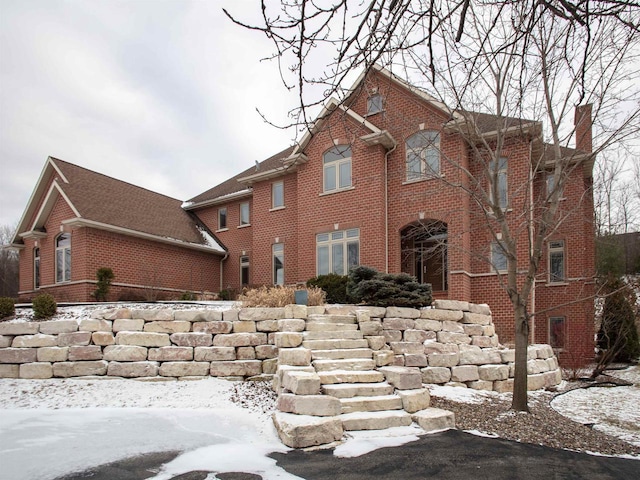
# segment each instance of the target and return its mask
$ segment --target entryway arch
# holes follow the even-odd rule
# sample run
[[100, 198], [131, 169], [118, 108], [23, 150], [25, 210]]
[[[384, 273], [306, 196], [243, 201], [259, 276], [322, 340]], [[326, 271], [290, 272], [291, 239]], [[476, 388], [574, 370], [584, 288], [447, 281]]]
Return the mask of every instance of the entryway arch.
[[419, 282], [432, 284], [433, 292], [443, 292], [448, 290], [448, 271], [447, 248], [448, 228], [445, 222], [431, 219], [410, 223], [401, 230], [401, 266], [402, 272], [415, 276]]

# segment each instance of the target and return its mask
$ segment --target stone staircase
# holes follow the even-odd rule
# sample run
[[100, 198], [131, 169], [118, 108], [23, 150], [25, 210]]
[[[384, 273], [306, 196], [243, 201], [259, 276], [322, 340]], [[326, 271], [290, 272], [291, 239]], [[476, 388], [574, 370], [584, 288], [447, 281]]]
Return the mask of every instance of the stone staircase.
[[[280, 365], [275, 383], [279, 395], [277, 412], [273, 418], [282, 442], [291, 447], [306, 447], [341, 440], [344, 431], [363, 430], [377, 430], [410, 425], [415, 422], [428, 431], [453, 427], [453, 413], [429, 408], [429, 391], [422, 386], [421, 372], [409, 368], [389, 366], [395, 356], [380, 335], [365, 335], [359, 327], [359, 315], [313, 314], [307, 316], [305, 328], [296, 338], [301, 340], [299, 346], [291, 348], [300, 356], [291, 362], [296, 365]], [[279, 342], [293, 347], [298, 341]]]

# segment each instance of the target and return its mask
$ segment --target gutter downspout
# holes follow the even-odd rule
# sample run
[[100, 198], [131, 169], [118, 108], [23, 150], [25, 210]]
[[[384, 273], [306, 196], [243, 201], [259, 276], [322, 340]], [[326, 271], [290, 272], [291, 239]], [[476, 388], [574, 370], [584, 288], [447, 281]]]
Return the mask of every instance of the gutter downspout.
[[385, 214], [385, 273], [389, 274], [389, 235], [388, 192], [388, 161], [389, 155], [395, 151], [397, 147], [397, 143], [395, 143], [393, 147], [385, 153], [384, 178], [385, 185], [384, 188]]
[[224, 289], [223, 285], [224, 273], [224, 269], [223, 265], [225, 261], [229, 256], [229, 252], [227, 251], [224, 256], [220, 261], [220, 290]]

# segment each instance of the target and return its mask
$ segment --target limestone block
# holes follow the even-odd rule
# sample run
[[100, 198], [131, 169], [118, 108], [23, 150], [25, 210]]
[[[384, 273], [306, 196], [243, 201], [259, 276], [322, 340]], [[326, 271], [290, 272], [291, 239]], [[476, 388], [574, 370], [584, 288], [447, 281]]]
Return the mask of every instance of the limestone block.
[[476, 304], [470, 303], [469, 306], [469, 311], [472, 313], [486, 315], [491, 315], [491, 310], [488, 304]]
[[379, 367], [389, 365], [394, 361], [395, 355], [391, 350], [378, 350], [373, 352], [373, 357], [372, 357], [374, 361], [376, 366]]
[[282, 377], [282, 387], [296, 395], [316, 395], [320, 393], [320, 377], [315, 373], [291, 370], [283, 372]]
[[390, 342], [390, 346], [393, 351], [396, 355], [401, 354], [409, 354], [407, 353], [416, 354], [424, 354], [424, 344], [417, 342]]
[[438, 321], [449, 321], [458, 322], [463, 319], [463, 312], [460, 310], [442, 310], [434, 309], [428, 308], [430, 309], [422, 309], [420, 318], [423, 320]]
[[112, 309], [104, 310], [100, 312], [97, 312], [97, 315], [91, 315], [91, 318], [98, 319], [110, 320], [123, 319], [130, 319], [132, 318], [131, 314], [131, 310], [127, 308], [114, 308]]
[[346, 413], [339, 416], [342, 421], [343, 427], [346, 431], [361, 430], [379, 430], [396, 427], [411, 425], [412, 421], [411, 415], [403, 410], [393, 410], [393, 411], [359, 412]]
[[[174, 318], [176, 321], [201, 322], [217, 322], [223, 320], [223, 314], [221, 311], [209, 310], [178, 310], [174, 312]], [[212, 331], [207, 333], [213, 333]]]
[[290, 393], [282, 393], [278, 396], [277, 405], [277, 409], [282, 412], [300, 415], [312, 415], [322, 417], [339, 415], [341, 412], [341, 405], [340, 400], [334, 397], [325, 395], [297, 395]]
[[96, 360], [100, 360], [103, 358], [102, 351], [102, 347], [95, 345], [89, 345], [85, 346], [70, 346], [68, 354], [68, 361], [74, 362], [79, 361]]
[[405, 356], [402, 354], [398, 355], [394, 355], [393, 361], [390, 364], [390, 366], [405, 366]]
[[392, 330], [403, 331], [409, 329], [415, 329], [415, 321], [411, 318], [404, 318], [391, 317], [382, 319], [383, 330]]
[[451, 378], [451, 369], [444, 367], [425, 367], [420, 370], [422, 377], [422, 382], [426, 384], [443, 384], [449, 382]]
[[212, 341], [213, 335], [211, 334], [195, 332], [189, 333], [177, 333], [171, 334], [170, 338], [170, 342], [178, 346], [196, 347], [201, 346], [206, 347], [212, 345]]
[[291, 304], [284, 307], [284, 318], [297, 319], [306, 319], [308, 314], [308, 306], [304, 305]]
[[21, 322], [0, 322], [0, 335], [31, 335], [39, 333], [39, 323], [33, 322]]
[[[339, 305], [336, 304], [332, 305], [327, 305], [324, 307], [308, 307], [308, 315], [327, 314], [325, 315], [340, 316], [355, 315], [356, 306], [352, 305]], [[320, 310], [319, 312], [313, 311], [313, 309]], [[362, 309], [359, 306], [358, 309]]]
[[409, 330], [405, 330], [403, 334], [403, 340], [406, 342], [416, 342], [423, 343], [429, 340], [436, 340], [437, 337], [436, 332], [432, 331], [416, 330], [411, 329]]
[[62, 362], [68, 360], [68, 355], [69, 347], [42, 347], [37, 349], [37, 362]]
[[472, 340], [471, 344], [483, 348], [489, 348], [493, 346], [493, 344], [492, 337], [482, 336], [471, 336]]
[[437, 332], [437, 340], [439, 343], [462, 344], [471, 344], [471, 338], [463, 333], [459, 333], [451, 332], [439, 331], [441, 332]]
[[368, 336], [364, 338], [368, 341], [368, 346], [370, 349], [375, 351], [380, 350], [384, 348], [386, 344], [386, 340], [384, 336]]
[[209, 374], [210, 364], [209, 362], [181, 362], [165, 362], [161, 364], [158, 373], [161, 376], [176, 377], [199, 376], [206, 376]]
[[239, 360], [252, 360], [256, 359], [256, 353], [254, 347], [237, 347], [236, 352], [236, 358]]
[[107, 370], [107, 375], [127, 378], [146, 377], [154, 377], [158, 375], [159, 366], [158, 362], [146, 361], [121, 363], [114, 361], [109, 363]]
[[409, 390], [423, 387], [422, 386], [422, 377], [419, 369], [415, 368], [407, 367], [388, 366], [379, 368], [379, 371], [383, 373], [387, 382], [394, 386], [397, 390]]
[[502, 363], [502, 358], [500, 354], [500, 350], [496, 348], [493, 348], [489, 349], [483, 349], [488, 358], [488, 362], [486, 363], [494, 364], [498, 364]]
[[495, 326], [493, 325], [483, 325], [482, 327], [483, 331], [482, 335], [487, 336], [494, 336], [495, 334]]
[[224, 334], [216, 335], [213, 339], [213, 346], [231, 346], [235, 347], [244, 346], [248, 346], [267, 345], [267, 333], [232, 333], [230, 334]]
[[54, 321], [48, 321], [40, 322], [40, 326], [39, 331], [41, 334], [56, 335], [62, 333], [69, 333], [78, 331], [78, 322], [75, 320], [58, 320]]
[[13, 336], [8, 336], [0, 335], [0, 348], [3, 348], [10, 347], [13, 340]]
[[435, 309], [450, 310], [456, 310], [469, 311], [470, 306], [469, 302], [464, 301], [450, 300], [435, 300], [434, 305]]
[[378, 336], [382, 335], [383, 329], [381, 321], [377, 320], [375, 321], [371, 321], [363, 322], [359, 324], [360, 330], [364, 336]]
[[527, 372], [529, 375], [533, 374], [537, 374], [544, 373], [548, 371], [548, 365], [546, 360], [533, 359], [535, 360], [527, 360]]
[[514, 381], [512, 377], [510, 379], [499, 381], [495, 381], [493, 384], [493, 390], [500, 393], [509, 393], [513, 392]]
[[515, 350], [513, 349], [510, 349], [506, 350], [500, 350], [501, 361], [502, 363], [506, 363], [515, 362]]
[[233, 347], [195, 347], [194, 352], [194, 360], [198, 362], [209, 361], [223, 361], [236, 360], [236, 349]]
[[146, 322], [142, 330], [146, 332], [165, 333], [180, 333], [189, 332], [191, 329], [191, 322], [183, 321], [152, 321], [150, 322]]
[[398, 330], [383, 330], [383, 334], [386, 343], [396, 342], [400, 342], [402, 339], [402, 335], [403, 337], [402, 331]]
[[386, 314], [387, 309], [385, 307], [365, 306], [360, 307], [360, 306], [356, 308], [356, 312], [359, 311], [367, 311], [371, 319], [376, 318], [384, 318]]
[[451, 368], [451, 381], [456, 382], [462, 382], [460, 383], [475, 381], [479, 380], [478, 366], [472, 365], [465, 365], [463, 366], [457, 366]]
[[[509, 377], [509, 367], [506, 365], [480, 365], [478, 369], [480, 380], [489, 381], [491, 382], [499, 380], [507, 380]], [[494, 388], [491, 386], [490, 390]]]
[[52, 364], [48, 362], [39, 362], [35, 363], [27, 363], [19, 365], [19, 378], [28, 379], [48, 379], [53, 377], [53, 371]]
[[484, 333], [484, 328], [482, 325], [470, 324], [462, 324], [464, 331], [465, 334], [471, 336], [482, 336]]
[[112, 332], [113, 325], [112, 321], [105, 320], [101, 319], [95, 319], [92, 318], [88, 319], [84, 319], [80, 320], [78, 327], [78, 331], [101, 332]]
[[266, 374], [273, 375], [277, 372], [278, 362], [277, 358], [269, 358], [271, 359], [266, 359], [262, 361], [262, 370], [263, 374], [268, 375]]
[[432, 353], [459, 353], [461, 347], [457, 344], [447, 344], [431, 341], [429, 341], [424, 343], [425, 353], [428, 355]]
[[297, 347], [301, 345], [303, 340], [303, 334], [296, 332], [276, 332], [275, 335], [275, 346], [279, 348], [288, 348]]
[[562, 382], [562, 374], [560, 369], [555, 369], [557, 370], [550, 371], [543, 374], [545, 379], [545, 388], [556, 386]]
[[257, 331], [256, 326], [256, 321], [251, 321], [240, 320], [232, 322], [233, 328], [232, 333], [253, 333]]
[[166, 346], [168, 347], [150, 348], [148, 351], [148, 360], [153, 361], [192, 361], [194, 357], [193, 347], [173, 346]]
[[427, 356], [428, 360], [428, 365], [431, 367], [446, 367], [450, 368], [458, 365], [459, 361], [459, 353], [450, 353], [445, 352], [441, 353], [431, 353]]
[[62, 347], [65, 346], [85, 346], [90, 344], [92, 336], [92, 332], [82, 331], [83, 332], [62, 333], [57, 336], [57, 345]]
[[463, 318], [462, 322], [469, 324], [488, 325], [492, 324], [492, 316], [488, 315], [477, 314], [468, 312], [464, 312]]
[[274, 425], [278, 433], [280, 440], [287, 446], [293, 448], [303, 448], [330, 443], [341, 439], [343, 434], [343, 428], [342, 423], [339, 417], [321, 417], [305, 415], [299, 415], [282, 412], [275, 412], [273, 416]]
[[136, 319], [142, 319], [148, 322], [155, 321], [174, 321], [174, 311], [170, 309], [162, 308], [158, 309], [139, 309], [131, 310], [131, 318]]
[[457, 322], [451, 321], [443, 321], [442, 324], [442, 331], [446, 332], [459, 333], [465, 334], [465, 330], [464, 329], [463, 324]]
[[0, 378], [19, 378], [19, 365], [15, 364], [0, 364]]
[[443, 325], [442, 321], [426, 319], [415, 319], [415, 328], [419, 330], [434, 332], [441, 331]]
[[204, 321], [200, 322], [194, 323], [192, 325], [192, 331], [198, 333], [219, 334], [223, 334], [230, 333], [233, 327], [233, 323], [224, 321], [212, 321], [210, 322]]
[[278, 320], [264, 320], [256, 322], [256, 330], [260, 332], [277, 332], [278, 330]]
[[469, 382], [467, 382], [468, 389], [469, 388], [477, 390], [489, 391], [493, 391], [493, 386], [494, 382], [492, 381], [481, 380], [483, 379], [475, 381]]
[[490, 358], [487, 352], [478, 348], [478, 350], [465, 350], [460, 352], [459, 357], [459, 365], [480, 365], [487, 364], [491, 363]]
[[239, 319], [239, 309], [230, 309], [222, 312], [223, 316], [223, 320], [231, 322], [240, 320]]
[[210, 365], [210, 375], [218, 377], [240, 376], [244, 377], [258, 375], [262, 373], [262, 361], [258, 360], [238, 360], [234, 361], [213, 361]]
[[[540, 359], [547, 359], [553, 357], [554, 357], [554, 352], [551, 346], [549, 345], [543, 344], [539, 344], [541, 345], [534, 345], [534, 347], [536, 347], [537, 358]], [[42, 329], [41, 327], [41, 331], [42, 333]]]
[[91, 336], [91, 341], [93, 344], [102, 346], [113, 345], [115, 344], [115, 338], [112, 332], [93, 332]]
[[293, 348], [281, 349], [279, 350], [278, 359], [280, 365], [305, 366], [311, 364], [311, 350], [305, 348], [299, 347], [301, 348]]
[[4, 348], [0, 350], [0, 363], [32, 363], [36, 361], [36, 348], [9, 348]]
[[510, 371], [509, 375], [510, 377], [514, 377], [515, 375], [515, 363], [513, 362], [508, 363], [508, 364]]
[[542, 389], [545, 388], [546, 383], [545, 374], [534, 374], [532, 375], [528, 375], [527, 380], [527, 388], [529, 391]]
[[57, 337], [52, 335], [38, 334], [33, 335], [27, 335], [17, 336], [13, 338], [12, 345], [13, 348], [29, 348], [38, 347], [57, 346]]
[[104, 347], [103, 354], [104, 360], [112, 361], [125, 362], [143, 361], [147, 359], [147, 348], [141, 346], [125, 345], [113, 345]]
[[96, 361], [64, 362], [53, 363], [53, 376], [64, 378], [82, 376], [94, 376], [92, 375], [102, 376], [106, 374], [108, 362], [101, 360]]
[[[148, 347], [154, 347], [169, 346], [171, 343], [169, 334], [163, 333], [127, 331], [119, 331], [116, 335], [116, 345], [130, 345]], [[173, 334], [176, 335], [186, 335], [184, 334]]]
[[278, 348], [274, 345], [260, 345], [255, 347], [256, 358], [262, 360], [266, 359], [277, 358], [278, 354]]
[[420, 310], [412, 308], [389, 306], [386, 310], [385, 317], [395, 317], [409, 319], [413, 319], [420, 318]]
[[404, 354], [405, 360], [404, 365], [408, 367], [424, 367], [428, 366], [427, 356], [424, 354]]
[[281, 319], [285, 318], [284, 312], [284, 308], [277, 307], [275, 308], [244, 308], [240, 309], [238, 316], [238, 320], [251, 321], [255, 321]]
[[128, 332], [137, 331], [143, 331], [145, 321], [142, 319], [116, 319], [113, 323], [112, 328], [113, 332], [128, 331]]
[[396, 393], [402, 399], [403, 409], [408, 413], [414, 413], [429, 408], [430, 404], [430, 395], [428, 390], [424, 388], [412, 390], [400, 390]]
[[285, 319], [281, 319], [277, 321], [278, 327], [278, 331], [283, 332], [301, 332], [305, 330], [306, 324], [305, 320], [294, 318], [287, 318]]
[[550, 371], [552, 371], [558, 369], [559, 367], [558, 361], [556, 357], [551, 357], [546, 360], [549, 372]]
[[528, 360], [532, 360], [537, 359], [537, 348], [534, 346], [529, 346], [527, 350], [527, 358]]
[[371, 322], [371, 316], [368, 310], [356, 310], [355, 313], [358, 324], [367, 323]]

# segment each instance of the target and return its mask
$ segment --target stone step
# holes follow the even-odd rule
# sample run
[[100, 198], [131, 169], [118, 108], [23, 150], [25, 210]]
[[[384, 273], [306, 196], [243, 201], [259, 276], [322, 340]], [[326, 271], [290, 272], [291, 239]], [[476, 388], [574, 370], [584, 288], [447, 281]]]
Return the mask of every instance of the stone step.
[[378, 383], [352, 383], [330, 384], [322, 386], [322, 392], [326, 394], [339, 398], [366, 397], [391, 395], [394, 391], [394, 387], [386, 382], [382, 382]]
[[328, 339], [324, 340], [303, 340], [303, 347], [313, 350], [349, 349], [355, 349], [368, 348], [369, 346], [367, 339]]
[[306, 331], [312, 331], [316, 332], [323, 331], [351, 331], [358, 330], [358, 325], [350, 323], [308, 323], [306, 326]]
[[327, 324], [332, 323], [348, 323], [353, 324], [357, 323], [355, 315], [332, 315], [326, 314], [322, 315], [318, 314], [312, 314], [307, 317], [307, 324], [312, 323], [323, 323]]
[[345, 383], [372, 383], [384, 381], [384, 375], [376, 370], [360, 371], [347, 371], [333, 370], [335, 371], [318, 372], [322, 385]]
[[412, 419], [424, 430], [428, 432], [432, 432], [455, 428], [455, 417], [453, 412], [436, 408], [429, 408], [417, 412], [412, 415]]
[[357, 412], [366, 412], [399, 410], [403, 409], [402, 399], [398, 396], [393, 394], [392, 395], [378, 396], [365, 396], [340, 399], [343, 414]]
[[341, 371], [362, 371], [373, 370], [375, 367], [375, 363], [372, 359], [358, 358], [349, 358], [345, 359], [335, 359], [315, 360], [311, 362], [317, 372], [332, 371], [338, 370]]
[[363, 358], [367, 358], [369, 359], [373, 358], [373, 351], [368, 348], [358, 348], [354, 349], [341, 349], [319, 350], [312, 350], [312, 360], [329, 359]]
[[359, 430], [380, 430], [394, 427], [407, 426], [411, 425], [413, 421], [411, 415], [402, 410], [395, 410], [391, 411], [367, 412], [357, 412], [342, 414], [337, 417], [342, 421], [343, 429], [348, 431]]
[[365, 337], [361, 331], [354, 330], [356, 331], [307, 331], [303, 332], [303, 336], [304, 340], [314, 340], [337, 339], [362, 339]]

